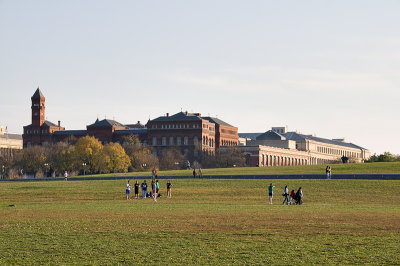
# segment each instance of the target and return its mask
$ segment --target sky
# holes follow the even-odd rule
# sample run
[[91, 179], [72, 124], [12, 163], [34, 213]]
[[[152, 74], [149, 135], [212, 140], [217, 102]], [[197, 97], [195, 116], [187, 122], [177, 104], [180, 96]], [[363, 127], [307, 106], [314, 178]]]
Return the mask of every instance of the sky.
[[123, 123], [145, 122], [168, 113], [173, 114], [183, 110], [217, 117], [239, 128], [239, 132], [264, 132], [275, 126], [288, 126], [289, 130], [325, 138], [342, 138], [379, 154], [387, 151], [400, 155], [399, 124], [400, 106], [400, 1], [339, 0], [335, 1], [239, 1], [231, 0], [173, 1], [100, 1], [80, 0], [58, 1], [24, 1], [0, 0], [0, 125], [8, 128], [8, 132], [22, 134], [23, 126], [31, 124], [31, 97], [38, 86], [46, 97], [46, 119], [55, 123], [59, 120], [66, 129], [84, 129], [98, 119], [113, 119]]

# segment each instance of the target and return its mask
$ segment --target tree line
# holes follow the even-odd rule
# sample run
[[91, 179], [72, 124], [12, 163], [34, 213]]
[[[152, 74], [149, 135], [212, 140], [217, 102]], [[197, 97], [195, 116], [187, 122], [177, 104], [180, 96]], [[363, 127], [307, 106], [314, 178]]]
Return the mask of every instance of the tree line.
[[389, 152], [385, 152], [382, 154], [378, 154], [380, 155], [374, 154], [372, 155], [369, 160], [365, 161], [368, 162], [400, 162], [400, 155], [395, 155]]
[[182, 169], [187, 168], [190, 163], [192, 167], [214, 168], [223, 167], [245, 166], [245, 154], [236, 148], [232, 148], [221, 150], [217, 150], [215, 154], [201, 153], [195, 158], [186, 158], [178, 147], [172, 147], [165, 150], [161, 155], [157, 156], [153, 155], [151, 148], [142, 144], [137, 135], [128, 135], [119, 143], [108, 143], [104, 145], [94, 137], [86, 136], [70, 142], [46, 143], [40, 146], [32, 146], [19, 150], [10, 150], [0, 153], [0, 169], [2, 178], [33, 177], [51, 177], [62, 176], [66, 170], [70, 175], [121, 173], [137, 171], [144, 171], [153, 169], [170, 170]]

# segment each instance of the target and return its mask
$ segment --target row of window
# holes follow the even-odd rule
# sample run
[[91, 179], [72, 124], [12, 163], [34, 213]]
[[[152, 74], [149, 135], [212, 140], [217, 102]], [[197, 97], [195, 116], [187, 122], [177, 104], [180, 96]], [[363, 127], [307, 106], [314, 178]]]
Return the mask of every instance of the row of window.
[[[199, 142], [198, 136], [194, 136], [193, 139], [192, 143], [189, 143], [189, 137], [187, 136], [183, 137], [183, 140], [181, 136], [175, 137], [171, 136], [169, 137], [161, 137], [161, 145], [164, 146], [168, 146], [166, 145], [173, 146], [189, 145], [191, 144], [197, 146]], [[214, 147], [215, 143], [214, 139], [206, 137], [203, 137], [202, 143], [206, 146]], [[153, 137], [152, 140], [152, 146], [156, 146], [158, 145], [158, 141], [157, 137]]]
[[27, 129], [26, 134], [40, 134], [40, 133], [44, 134], [48, 133], [48, 131], [44, 129], [40, 130], [28, 130]]
[[[154, 129], [160, 128], [163, 129], [187, 129], [191, 128], [194, 129], [198, 129], [200, 128], [200, 124], [195, 124], [189, 125], [191, 124], [183, 124], [177, 123], [179, 124], [162, 124], [160, 125], [154, 124], [150, 127]], [[214, 127], [212, 127], [206, 124], [203, 124], [203, 128], [208, 129], [211, 131], [215, 131]]]
[[308, 164], [308, 160], [306, 159], [301, 159], [288, 157], [280, 156], [266, 155], [262, 154], [261, 165], [264, 166], [277, 166], [284, 165], [282, 166], [300, 165], [306, 165]]
[[318, 146], [317, 149], [318, 152], [327, 154], [331, 154], [344, 156], [349, 157], [354, 157], [359, 158], [360, 156], [360, 154], [356, 152], [353, 152], [342, 150], [331, 148]]
[[221, 142], [221, 146], [237, 146], [237, 142], [236, 141], [232, 141], [222, 140]]

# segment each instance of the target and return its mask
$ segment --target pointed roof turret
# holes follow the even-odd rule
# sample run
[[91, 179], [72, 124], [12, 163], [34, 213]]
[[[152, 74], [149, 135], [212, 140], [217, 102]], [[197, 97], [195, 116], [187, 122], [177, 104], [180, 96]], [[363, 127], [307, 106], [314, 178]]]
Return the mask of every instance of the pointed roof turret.
[[39, 87], [38, 87], [34, 94], [31, 98], [32, 99], [36, 99], [45, 98], [41, 91], [40, 91]]

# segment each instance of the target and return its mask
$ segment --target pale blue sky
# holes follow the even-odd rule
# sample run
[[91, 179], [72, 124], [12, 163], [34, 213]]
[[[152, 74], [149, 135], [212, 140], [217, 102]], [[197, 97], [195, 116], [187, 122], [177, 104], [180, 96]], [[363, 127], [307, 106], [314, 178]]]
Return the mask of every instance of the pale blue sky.
[[240, 132], [263, 132], [274, 126], [288, 125], [289, 129], [328, 138], [344, 137], [349, 141], [379, 153], [386, 151], [400, 154], [399, 132], [400, 68], [400, 1], [160, 1], [0, 1], [0, 125], [8, 126], [9, 132], [22, 133], [22, 126], [30, 124], [30, 98], [39, 85], [46, 98], [46, 118], [56, 124], [59, 119], [67, 129], [83, 129], [97, 118], [113, 118], [122, 123], [133, 123], [184, 110], [215, 116], [238, 127]]

